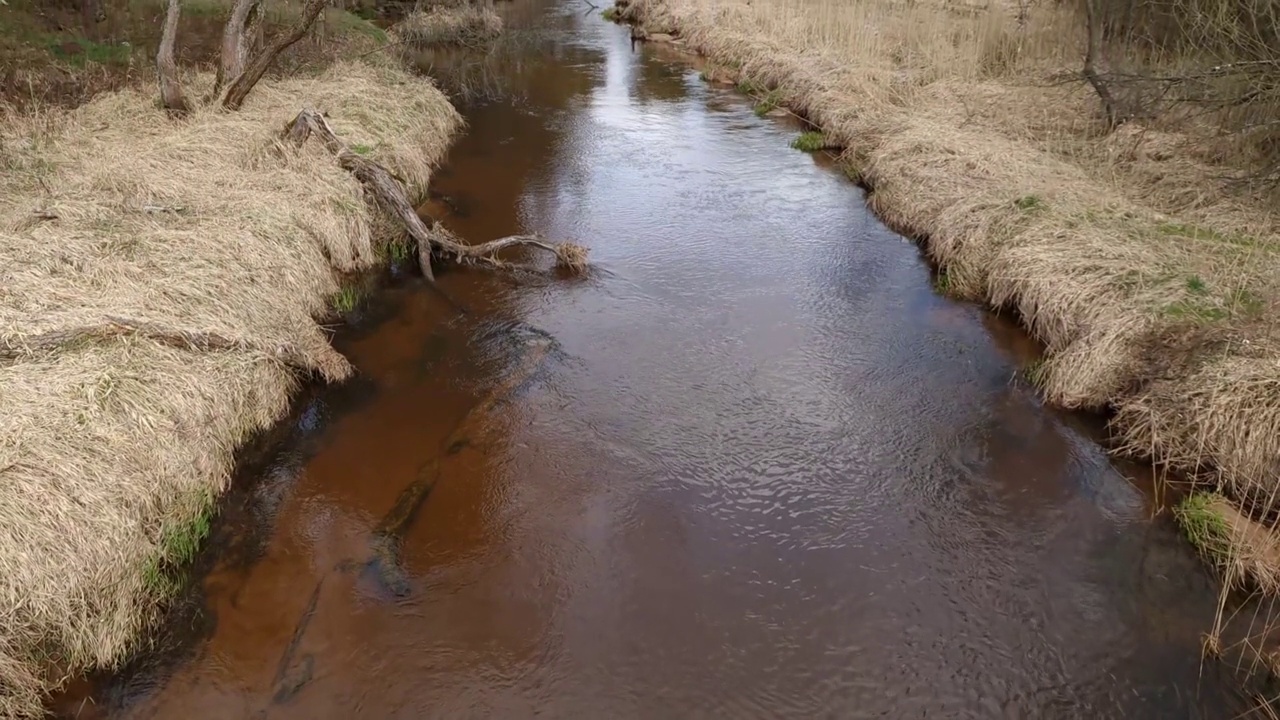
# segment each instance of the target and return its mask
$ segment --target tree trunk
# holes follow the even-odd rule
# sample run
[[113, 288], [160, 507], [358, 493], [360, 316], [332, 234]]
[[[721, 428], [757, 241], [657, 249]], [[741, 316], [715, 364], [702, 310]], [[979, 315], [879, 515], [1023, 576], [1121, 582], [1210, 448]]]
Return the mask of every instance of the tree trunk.
[[250, 39], [248, 35], [251, 18], [261, 14], [262, 0], [236, 0], [229, 18], [224, 28], [221, 51], [214, 92], [218, 92], [226, 82], [232, 82], [243, 73], [249, 54]]
[[156, 58], [162, 106], [172, 113], [182, 115], [189, 113], [191, 108], [186, 99], [179, 80], [175, 54], [176, 38], [181, 9], [179, 0], [169, 0], [163, 26], [162, 38]]
[[86, 38], [97, 41], [98, 37], [97, 25], [106, 19], [105, 9], [103, 4], [103, 0], [81, 0], [81, 5], [83, 32]]
[[1099, 74], [1097, 69], [1102, 38], [1102, 28], [1101, 17], [1095, 4], [1099, 0], [1083, 0], [1084, 4], [1087, 28], [1087, 46], [1082, 74], [1100, 98], [1108, 131], [1114, 130], [1122, 121], [1114, 97], [1108, 84]]
[[231, 82], [222, 103], [225, 108], [232, 110], [238, 110], [251, 90], [261, 79], [279, 54], [302, 38], [312, 26], [326, 5], [326, 0], [307, 0], [301, 19], [288, 34], [277, 39], [272, 45], [261, 52], [249, 61], [243, 72]]

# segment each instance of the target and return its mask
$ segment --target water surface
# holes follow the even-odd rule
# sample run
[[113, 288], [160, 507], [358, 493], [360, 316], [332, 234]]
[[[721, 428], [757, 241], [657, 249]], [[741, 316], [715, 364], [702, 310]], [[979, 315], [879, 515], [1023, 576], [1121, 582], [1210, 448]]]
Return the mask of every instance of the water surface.
[[[380, 295], [340, 343], [362, 373], [357, 382], [310, 398], [291, 436], [222, 520], [219, 559], [203, 582], [207, 632], [176, 659], [99, 684], [75, 709], [117, 717], [992, 718], [1231, 718], [1242, 708], [1216, 664], [1201, 666], [1199, 638], [1214, 612], [1214, 591], [1200, 565], [1136, 484], [1098, 448], [1085, 422], [1044, 409], [1016, 369], [1035, 349], [1003, 319], [936, 295], [918, 250], [868, 214], [860, 191], [823, 160], [788, 148], [798, 124], [754, 115], [746, 99], [700, 81], [698, 71], [668, 48], [640, 47], [580, 1], [505, 4], [511, 27], [539, 32], [469, 71], [468, 130], [438, 178], [432, 211], [473, 242], [529, 231], [588, 244], [598, 271], [586, 278], [463, 269], [439, 273], [440, 286], [473, 312], [461, 317], [408, 277]], [[372, 559], [371, 537], [402, 491], [427, 471], [437, 483], [403, 536], [398, 588]], [[513, 375], [525, 380], [490, 407], [474, 408]]]

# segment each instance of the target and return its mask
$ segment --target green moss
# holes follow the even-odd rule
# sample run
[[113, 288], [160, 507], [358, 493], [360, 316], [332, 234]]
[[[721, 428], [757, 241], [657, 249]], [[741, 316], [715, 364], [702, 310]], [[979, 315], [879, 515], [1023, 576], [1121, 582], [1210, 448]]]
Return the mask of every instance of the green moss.
[[620, 14], [617, 7], [608, 7], [601, 13], [601, 17], [605, 20], [611, 22], [619, 22], [620, 18]]
[[1207, 559], [1219, 565], [1226, 565], [1230, 550], [1230, 527], [1219, 509], [1226, 500], [1218, 493], [1193, 493], [1184, 499], [1173, 508], [1174, 516], [1187, 540]]
[[749, 78], [743, 78], [738, 81], [735, 86], [736, 90], [741, 93], [752, 96], [764, 95], [768, 89]]
[[841, 169], [847, 179], [857, 184], [862, 184], [864, 180], [863, 175], [862, 168], [858, 165], [852, 162], [846, 161], [841, 164]]
[[791, 144], [792, 148], [805, 152], [816, 152], [826, 147], [826, 139], [823, 133], [815, 131], [806, 131], [793, 140]]

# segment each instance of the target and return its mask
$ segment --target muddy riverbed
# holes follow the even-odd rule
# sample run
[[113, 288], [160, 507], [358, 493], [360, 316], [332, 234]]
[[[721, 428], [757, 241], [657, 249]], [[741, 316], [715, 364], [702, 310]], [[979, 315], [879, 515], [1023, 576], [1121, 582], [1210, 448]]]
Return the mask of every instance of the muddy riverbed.
[[[471, 313], [461, 317], [408, 275], [374, 294], [338, 339], [361, 377], [307, 398], [282, 440], [228, 502], [197, 597], [204, 609], [166, 631], [180, 646], [114, 677], [81, 684], [55, 708], [63, 716], [130, 718], [712, 717], [1225, 718], [1247, 709], [1220, 664], [1201, 662], [1200, 638], [1214, 614], [1215, 587], [1167, 519], [1156, 518], [1143, 480], [1102, 453], [1083, 421], [1044, 408], [1016, 370], [1035, 350], [1007, 321], [936, 295], [917, 247], [885, 228], [865, 209], [861, 192], [823, 159], [789, 149], [797, 124], [755, 116], [747, 99], [700, 81], [698, 71], [668, 48], [632, 45], [628, 33], [579, 1], [529, 0], [504, 9], [524, 40], [466, 71], [468, 130], [435, 183], [446, 224], [471, 241], [530, 231], [587, 244], [599, 271], [585, 278], [501, 275], [473, 269], [441, 272], [439, 284]], [[376, 540], [403, 490], [424, 481], [421, 506], [401, 520], [392, 549]]]

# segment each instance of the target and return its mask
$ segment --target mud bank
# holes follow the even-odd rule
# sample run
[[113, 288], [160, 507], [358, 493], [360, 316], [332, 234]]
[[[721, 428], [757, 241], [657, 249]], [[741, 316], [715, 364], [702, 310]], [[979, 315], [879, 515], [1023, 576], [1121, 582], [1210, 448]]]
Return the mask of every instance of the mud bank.
[[[40, 717], [42, 697], [70, 676], [117, 663], [134, 649], [173, 586], [172, 569], [192, 556], [207, 530], [214, 501], [227, 486], [236, 448], [285, 414], [292, 394], [308, 375], [340, 380], [351, 372], [349, 363], [331, 347], [323, 322], [340, 303], [341, 275], [380, 263], [393, 226], [363, 200], [360, 185], [322, 148], [285, 146], [279, 132], [304, 107], [318, 107], [351, 148], [380, 162], [420, 194], [462, 120], [435, 85], [381, 62], [342, 62], [315, 77], [263, 81], [238, 114], [202, 106], [183, 122], [158, 111], [152, 91], [129, 90], [102, 96], [76, 110], [11, 116], [0, 127], [0, 390], [4, 413], [0, 421], [0, 717]], [[193, 79], [192, 98], [213, 82], [210, 75]]]
[[[887, 3], [857, 3], [846, 7], [679, 0], [637, 0], [621, 3], [615, 17], [636, 23], [648, 37], [675, 34], [678, 42], [709, 59], [708, 79], [727, 79], [768, 106], [787, 106], [822, 130], [828, 145], [842, 149], [850, 173], [870, 190], [869, 203], [885, 221], [922, 242], [948, 293], [1014, 311], [1048, 351], [1033, 378], [1047, 399], [1059, 406], [1107, 412], [1116, 449], [1178, 471], [1231, 496], [1249, 533], [1232, 532], [1234, 549], [1214, 560], [1235, 567], [1234, 578], [1247, 577], [1260, 556], [1239, 543], [1272, 533], [1255, 520], [1269, 514], [1280, 463], [1280, 338], [1273, 309], [1280, 298], [1275, 210], [1256, 198], [1234, 197], [1219, 184], [1221, 173], [1189, 139], [1132, 125], [1108, 137], [1092, 131], [1087, 89], [1037, 86], [1030, 80], [1075, 63], [1073, 20], [1045, 9], [1016, 27], [1007, 17], [961, 18], [942, 5], [913, 10]], [[945, 31], [947, 41], [933, 48], [921, 46], [931, 30]]]

